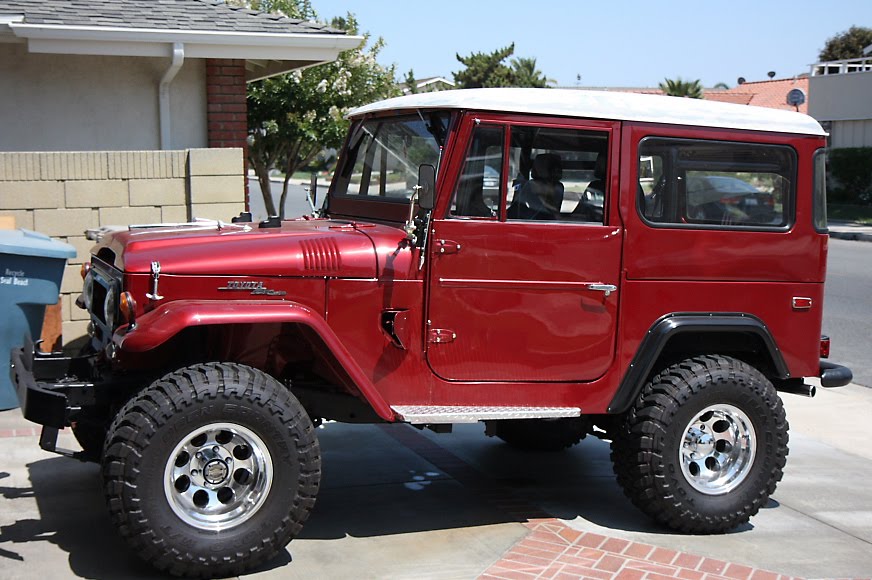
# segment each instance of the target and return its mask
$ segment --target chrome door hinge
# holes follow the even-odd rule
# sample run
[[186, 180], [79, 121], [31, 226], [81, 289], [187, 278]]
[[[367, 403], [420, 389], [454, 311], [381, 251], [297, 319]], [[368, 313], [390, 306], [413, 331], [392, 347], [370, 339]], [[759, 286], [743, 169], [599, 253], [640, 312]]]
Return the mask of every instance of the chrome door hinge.
[[430, 329], [429, 333], [428, 342], [437, 344], [453, 342], [457, 336], [455, 332], [445, 329]]
[[459, 252], [461, 248], [461, 244], [450, 240], [440, 239], [436, 241], [436, 246], [435, 250], [437, 254], [455, 254]]

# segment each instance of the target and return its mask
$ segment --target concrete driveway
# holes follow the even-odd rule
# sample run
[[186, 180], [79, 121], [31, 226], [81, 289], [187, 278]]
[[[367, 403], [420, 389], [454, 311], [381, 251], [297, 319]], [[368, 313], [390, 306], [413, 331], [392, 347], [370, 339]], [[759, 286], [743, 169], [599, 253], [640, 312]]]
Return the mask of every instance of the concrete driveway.
[[[791, 426], [790, 455], [785, 477], [768, 506], [746, 526], [721, 536], [681, 536], [656, 526], [624, 499], [611, 474], [607, 443], [590, 439], [564, 453], [534, 454], [517, 451], [483, 435], [481, 425], [460, 426], [451, 434], [439, 435], [401, 425], [382, 426], [327, 424], [319, 430], [324, 458], [324, 480], [316, 509], [301, 534], [278, 559], [246, 578], [533, 578], [537, 577], [646, 578], [776, 578], [780, 575], [811, 578], [872, 577], [872, 447], [865, 427], [872, 412], [872, 389], [854, 386], [820, 392], [814, 400], [784, 394]], [[161, 578], [129, 551], [111, 526], [102, 498], [98, 467], [42, 452], [37, 445], [38, 431], [14, 410], [0, 413], [0, 578]], [[62, 434], [61, 444], [75, 446], [70, 434]]]

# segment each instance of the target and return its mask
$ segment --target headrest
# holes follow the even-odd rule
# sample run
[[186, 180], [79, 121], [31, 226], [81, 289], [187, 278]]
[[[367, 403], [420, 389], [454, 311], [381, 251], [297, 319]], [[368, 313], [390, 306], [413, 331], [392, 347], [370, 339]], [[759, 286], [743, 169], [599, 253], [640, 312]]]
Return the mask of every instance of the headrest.
[[594, 174], [595, 179], [601, 179], [605, 177], [607, 164], [607, 157], [605, 153], [599, 153], [595, 161]]
[[534, 158], [531, 173], [532, 178], [550, 182], [558, 182], [562, 177], [562, 162], [559, 155], [550, 153], [543, 153]]

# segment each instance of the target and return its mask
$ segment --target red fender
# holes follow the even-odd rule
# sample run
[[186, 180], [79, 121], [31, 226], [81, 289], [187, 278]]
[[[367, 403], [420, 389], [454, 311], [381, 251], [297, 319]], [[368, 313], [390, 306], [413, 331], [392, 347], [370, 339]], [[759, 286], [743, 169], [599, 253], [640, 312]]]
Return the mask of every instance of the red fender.
[[113, 341], [120, 350], [128, 352], [145, 352], [162, 344], [187, 327], [212, 325], [247, 324], [274, 322], [303, 324], [311, 328], [324, 342], [379, 416], [388, 421], [395, 421], [395, 414], [324, 319], [309, 308], [293, 302], [263, 301], [238, 301], [180, 300], [166, 303], [139, 317], [134, 330], [124, 326], [115, 334]]

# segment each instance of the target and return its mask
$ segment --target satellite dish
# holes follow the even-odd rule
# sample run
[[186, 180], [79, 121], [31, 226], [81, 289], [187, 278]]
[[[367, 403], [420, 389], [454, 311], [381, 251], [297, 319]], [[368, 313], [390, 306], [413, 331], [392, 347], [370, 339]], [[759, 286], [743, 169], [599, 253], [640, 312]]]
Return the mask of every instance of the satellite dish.
[[799, 88], [795, 88], [790, 90], [787, 94], [786, 100], [787, 104], [797, 107], [805, 103], [806, 101], [806, 92]]
[[737, 84], [741, 85], [745, 83], [746, 81], [747, 80], [743, 77], [739, 77], [737, 80]]

